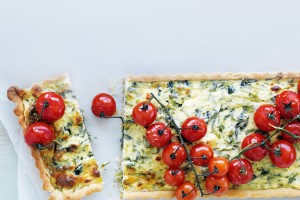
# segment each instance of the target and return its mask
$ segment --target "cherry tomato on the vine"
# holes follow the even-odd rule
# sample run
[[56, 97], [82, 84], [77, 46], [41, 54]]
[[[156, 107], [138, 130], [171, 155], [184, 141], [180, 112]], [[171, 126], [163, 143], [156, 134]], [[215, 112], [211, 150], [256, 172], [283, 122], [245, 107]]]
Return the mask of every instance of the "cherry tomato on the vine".
[[182, 127], [182, 134], [185, 139], [191, 142], [194, 142], [199, 140], [203, 137], [204, 137], [207, 131], [207, 126], [204, 120], [197, 117], [188, 117], [183, 123], [181, 129]]
[[29, 145], [31, 145], [40, 144], [45, 146], [49, 144], [54, 140], [55, 136], [55, 134], [53, 128], [49, 125], [43, 122], [36, 122], [32, 124], [27, 128], [27, 129], [24, 136], [25, 138], [25, 142]]
[[171, 129], [161, 122], [157, 122], [152, 124], [147, 128], [146, 134], [146, 138], [149, 143], [153, 146], [159, 148], [163, 147], [167, 144], [168, 144], [171, 139], [172, 135]]
[[168, 168], [165, 173], [164, 175], [164, 179], [167, 184], [173, 186], [178, 186], [182, 184], [184, 182], [185, 174], [183, 170], [177, 167], [175, 168]]
[[243, 158], [239, 159], [235, 159], [229, 162], [229, 170], [227, 174], [227, 176], [232, 184], [237, 185], [245, 184], [251, 181], [253, 177], [253, 170], [252, 165], [247, 159]]
[[165, 164], [169, 166], [170, 167], [177, 167], [181, 165], [185, 160], [187, 156], [184, 147], [178, 142], [173, 142], [171, 143], [165, 147], [162, 153], [162, 158]]
[[194, 164], [200, 166], [206, 166], [213, 157], [214, 156], [212, 148], [208, 145], [203, 143], [198, 144], [194, 145], [190, 151], [190, 155], [192, 158], [193, 165]]
[[[299, 122], [296, 121], [292, 122], [285, 127], [285, 130], [288, 131], [298, 137], [300, 137], [300, 122]], [[282, 131], [281, 134], [281, 135], [283, 139], [292, 143], [296, 143], [300, 141], [300, 138], [294, 138], [287, 133], [286, 133]]]
[[44, 120], [48, 122], [53, 122], [59, 119], [64, 115], [65, 107], [65, 103], [63, 98], [58, 94], [54, 92], [45, 92], [37, 99], [36, 104], [36, 109], [38, 113], [41, 117]]
[[213, 193], [213, 191], [216, 196], [219, 196], [225, 193], [229, 188], [229, 179], [225, 176], [220, 177], [216, 177], [212, 175], [211, 175], [207, 177], [205, 181], [205, 185], [206, 189], [209, 193]]
[[283, 140], [278, 140], [272, 144], [270, 148], [272, 151], [269, 152], [269, 156], [271, 160], [274, 165], [280, 168], [286, 168], [292, 165], [294, 162], [296, 158], [296, 151], [294, 147], [290, 142]]
[[115, 114], [116, 110], [116, 104], [115, 100], [111, 95], [104, 93], [99, 93], [101, 94], [97, 94], [93, 99], [92, 104], [92, 108], [91, 108], [94, 115], [98, 117], [111, 116]]
[[229, 169], [229, 163], [227, 159], [223, 157], [216, 157], [212, 159], [211, 159], [208, 164], [208, 170], [213, 176], [220, 177], [226, 175]]
[[269, 104], [264, 104], [259, 107], [254, 114], [254, 121], [257, 127], [261, 130], [265, 132], [267, 132], [275, 130], [276, 129], [269, 125], [278, 126], [280, 125], [281, 118], [280, 120], [280, 113], [278, 109], [274, 106]]
[[279, 94], [276, 98], [276, 106], [280, 112], [280, 115], [285, 118], [293, 118], [299, 114], [300, 112], [300, 97], [295, 92], [291, 91], [283, 91], [283, 92]]
[[194, 200], [196, 198], [197, 194], [197, 189], [196, 189], [194, 184], [190, 182], [184, 182], [184, 183], [177, 187], [176, 191], [175, 192], [175, 196], [177, 200]]
[[157, 111], [155, 106], [150, 102], [144, 101], [146, 102], [141, 102], [136, 105], [133, 109], [132, 114], [133, 119], [135, 123], [140, 125], [146, 127], [153, 123], [156, 118], [157, 114]]
[[[258, 146], [245, 152], [244, 155], [244, 156], [253, 161], [259, 161], [265, 157], [268, 153], [268, 149], [262, 146]], [[262, 135], [257, 133], [253, 133], [251, 134], [246, 136], [243, 141], [241, 145], [241, 149], [243, 149], [247, 147], [252, 146], [258, 143], [260, 143], [266, 140], [266, 139], [267, 138]], [[269, 144], [267, 141], [266, 145], [269, 146]]]

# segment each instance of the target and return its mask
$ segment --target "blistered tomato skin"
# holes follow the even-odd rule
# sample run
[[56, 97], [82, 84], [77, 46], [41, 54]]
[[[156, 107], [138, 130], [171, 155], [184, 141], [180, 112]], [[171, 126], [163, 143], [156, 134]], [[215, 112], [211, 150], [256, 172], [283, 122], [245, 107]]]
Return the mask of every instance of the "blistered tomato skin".
[[[258, 146], [245, 152], [244, 155], [244, 156], [253, 161], [258, 161], [262, 160], [268, 153], [270, 151], [266, 148], [262, 146]], [[257, 133], [253, 133], [251, 134], [246, 136], [243, 141], [241, 147], [241, 149], [243, 149], [247, 147], [252, 146], [256, 144], [260, 143], [266, 140], [266, 139], [267, 138], [262, 135]], [[266, 145], [269, 146], [269, 142], [267, 142]]]
[[289, 167], [295, 162], [296, 158], [296, 151], [294, 147], [290, 142], [283, 140], [278, 140], [272, 144], [270, 148], [272, 151], [269, 152], [269, 156], [273, 164], [277, 167], [281, 168], [285, 168]]
[[54, 92], [45, 92], [37, 99], [36, 104], [36, 109], [38, 113], [41, 117], [44, 120], [48, 122], [53, 122], [59, 119], [64, 115], [65, 109], [65, 103], [63, 98], [58, 94]]
[[181, 128], [182, 128], [182, 134], [184, 138], [191, 142], [195, 142], [199, 140], [203, 137], [204, 137], [207, 131], [207, 126], [204, 120], [197, 117], [190, 117], [184, 121]]
[[32, 124], [31, 124], [26, 131], [24, 136], [25, 138], [25, 142], [29, 145], [31, 146], [36, 144], [40, 144], [45, 146], [49, 144], [54, 140], [55, 136], [55, 134], [53, 128], [49, 125], [45, 123], [41, 122], [36, 122]]
[[253, 177], [253, 170], [252, 165], [247, 159], [243, 158], [239, 159], [235, 159], [229, 162], [229, 170], [227, 174], [227, 176], [230, 182], [234, 185], [240, 185], [245, 184], [251, 181]]
[[134, 123], [138, 124], [142, 126], [146, 127], [153, 123], [156, 118], [157, 114], [157, 111], [155, 106], [150, 102], [140, 102], [133, 108], [132, 115]]
[[288, 119], [296, 117], [300, 112], [300, 98], [297, 93], [296, 93], [292, 91], [284, 91], [277, 96], [275, 101], [276, 105], [276, 106], [280, 112], [280, 115], [285, 118], [289, 118]]
[[189, 182], [184, 182], [184, 183], [177, 187], [177, 189], [175, 191], [175, 196], [177, 200], [194, 200], [197, 196], [197, 189], [195, 189], [195, 185], [193, 183]]
[[[295, 121], [289, 124], [285, 127], [285, 130], [288, 131], [298, 137], [300, 137], [300, 122]], [[300, 140], [300, 138], [294, 138], [287, 133], [282, 131], [281, 133], [282, 139], [292, 143], [298, 143]]]
[[265, 132], [269, 132], [274, 130], [276, 129], [269, 125], [278, 126], [280, 125], [281, 118], [280, 120], [280, 113], [278, 109], [274, 106], [269, 104], [264, 104], [259, 107], [254, 114], [254, 121], [257, 127], [261, 130]]
[[165, 164], [169, 166], [170, 167], [178, 167], [185, 161], [187, 156], [183, 146], [178, 142], [173, 142], [171, 143], [165, 147], [162, 153], [162, 158]]
[[208, 145], [203, 143], [199, 144], [194, 145], [190, 151], [190, 155], [192, 158], [193, 165], [194, 164], [198, 166], [206, 166], [209, 162], [214, 156], [212, 148]]
[[153, 146], [159, 148], [163, 147], [168, 144], [171, 139], [172, 135], [171, 129], [161, 122], [157, 122], [152, 124], [147, 128], [146, 133], [146, 138], [149, 143]]
[[94, 115], [98, 117], [111, 116], [115, 114], [116, 110], [116, 104], [115, 100], [111, 95], [104, 93], [100, 93], [93, 98], [92, 104], [92, 108], [91, 108]]

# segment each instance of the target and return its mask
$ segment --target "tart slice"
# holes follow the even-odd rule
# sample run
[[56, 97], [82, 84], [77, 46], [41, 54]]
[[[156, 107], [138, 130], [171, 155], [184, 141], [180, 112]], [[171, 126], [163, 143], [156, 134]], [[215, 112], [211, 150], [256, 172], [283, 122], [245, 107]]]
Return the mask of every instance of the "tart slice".
[[[275, 132], [265, 133], [258, 129], [254, 121], [254, 113], [261, 105], [268, 104], [274, 105], [276, 96], [282, 92], [289, 90], [297, 92], [297, 85], [300, 78], [300, 73], [218, 73], [212, 74], [175, 75], [169, 76], [130, 76], [125, 80], [124, 103], [124, 130], [122, 146], [121, 180], [122, 190], [122, 195], [127, 198], [168, 198], [173, 197], [177, 186], [169, 186], [164, 179], [165, 172], [168, 168], [162, 154], [164, 148], [158, 148], [149, 144], [146, 135], [147, 127], [142, 126], [134, 120], [133, 110], [139, 103], [144, 102], [139, 108], [146, 112], [150, 101], [157, 109], [157, 114], [155, 122], [164, 123], [172, 129], [173, 135], [171, 142], [175, 143], [181, 141], [176, 130], [183, 125], [186, 119], [195, 116], [204, 120], [207, 125], [206, 135], [199, 141], [185, 142], [188, 152], [195, 144], [202, 143], [210, 146], [213, 150], [215, 157], [222, 156], [231, 161], [241, 150], [241, 145], [244, 138], [253, 133], [258, 133], [266, 136]], [[295, 162], [287, 168], [280, 168], [273, 165], [268, 155], [259, 161], [249, 161], [253, 168], [253, 176], [250, 182], [239, 186], [231, 184], [228, 191], [221, 197], [237, 197], [241, 198], [250, 197], [254, 198], [259, 197], [300, 196], [300, 143], [293, 144], [297, 154]], [[185, 169], [185, 180], [196, 184], [195, 172], [186, 166], [191, 167], [188, 162], [184, 162], [179, 168]], [[207, 174], [207, 167], [193, 165], [198, 175]], [[200, 183], [205, 193], [211, 193], [205, 190], [205, 181], [202, 175]], [[170, 155], [170, 159], [176, 160], [175, 154], [177, 149]], [[282, 138], [273, 136], [272, 143]], [[168, 113], [178, 126], [174, 125]], [[184, 197], [187, 193], [180, 193]], [[159, 99], [160, 103], [155, 98]]]
[[[18, 104], [14, 111], [24, 132], [24, 137], [30, 125], [35, 123], [46, 124], [54, 131], [54, 140], [48, 144], [40, 143], [31, 143], [25, 140], [31, 149], [32, 155], [35, 159], [37, 168], [40, 170], [40, 176], [43, 181], [43, 189], [51, 192], [49, 199], [80, 199], [85, 196], [101, 190], [102, 188], [102, 177], [100, 176], [99, 167], [93, 155], [88, 132], [84, 124], [84, 119], [76, 98], [71, 88], [71, 84], [68, 76], [64, 75], [35, 84], [30, 88], [26, 89], [22, 89], [15, 87], [10, 87], [7, 92], [8, 99]], [[58, 120], [49, 120], [49, 117], [42, 118], [50, 104], [46, 103], [42, 113], [38, 112], [37, 105], [37, 99], [44, 94], [50, 92], [59, 95], [64, 103], [64, 111]]]

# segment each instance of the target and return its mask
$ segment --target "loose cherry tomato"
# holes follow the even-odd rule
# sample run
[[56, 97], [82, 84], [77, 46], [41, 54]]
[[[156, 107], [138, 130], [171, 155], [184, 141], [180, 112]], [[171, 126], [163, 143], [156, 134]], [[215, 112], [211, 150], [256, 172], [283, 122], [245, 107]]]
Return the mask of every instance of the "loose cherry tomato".
[[181, 165], [185, 160], [187, 156], [184, 147], [178, 142], [173, 142], [171, 143], [165, 147], [162, 153], [162, 158], [164, 162], [164, 163], [170, 167], [177, 167]]
[[156, 118], [157, 114], [157, 111], [155, 106], [150, 102], [140, 102], [133, 108], [132, 115], [133, 119], [135, 123], [146, 127], [153, 123]]
[[54, 92], [45, 92], [37, 99], [36, 104], [36, 109], [38, 113], [41, 117], [44, 120], [48, 122], [53, 122], [61, 118], [64, 114], [65, 108], [65, 104], [64, 100], [61, 96]]
[[[244, 155], [244, 156], [253, 161], [259, 161], [265, 157], [268, 153], [268, 149], [262, 146], [258, 146], [245, 152]], [[249, 146], [252, 146], [258, 143], [260, 143], [267, 139], [262, 135], [257, 133], [253, 133], [245, 137], [241, 145], [241, 149], [243, 149]], [[269, 146], [269, 144], [267, 141], [266, 145]]]
[[184, 138], [191, 142], [194, 142], [199, 140], [203, 137], [204, 137], [207, 131], [207, 126], [204, 120], [197, 117], [188, 117], [183, 123], [181, 129], [182, 127], [182, 134]]
[[272, 144], [270, 148], [272, 151], [269, 152], [269, 156], [271, 160], [274, 165], [280, 168], [286, 168], [292, 165], [294, 162], [296, 158], [296, 151], [294, 147], [290, 142], [283, 140], [278, 140]]
[[253, 176], [253, 171], [252, 164], [246, 159], [243, 158], [239, 159], [235, 159], [229, 162], [229, 170], [227, 174], [227, 176], [232, 184], [237, 185], [245, 184], [252, 180]]
[[177, 200], [194, 200], [196, 198], [197, 194], [197, 189], [196, 189], [194, 184], [190, 182], [185, 182], [178, 187], [177, 188], [175, 192], [175, 196]]
[[299, 114], [300, 112], [300, 98], [295, 92], [291, 91], [283, 91], [283, 92], [279, 94], [276, 98], [276, 106], [279, 110], [282, 117], [287, 118], [293, 118]]
[[[285, 127], [285, 131], [286, 130], [295, 135], [296, 136], [300, 137], [300, 122], [295, 121], [293, 122], [292, 122]], [[300, 138], [295, 139], [287, 133], [283, 132], [281, 132], [281, 135], [283, 139], [292, 143], [296, 143], [300, 141]]]
[[228, 171], [229, 167], [229, 163], [227, 159], [223, 157], [216, 157], [212, 159], [211, 159], [208, 164], [208, 169], [210, 173], [214, 176], [219, 177], [226, 175], [226, 174]]
[[261, 130], [265, 132], [267, 132], [275, 130], [276, 129], [269, 125], [278, 126], [279, 126], [281, 121], [280, 116], [279, 110], [274, 106], [269, 104], [264, 104], [259, 107], [254, 114], [254, 121], [257, 127]]
[[172, 135], [171, 129], [161, 122], [157, 122], [152, 124], [147, 128], [146, 134], [146, 138], [149, 143], [153, 146], [159, 148], [163, 147], [167, 144], [168, 144], [171, 139]]
[[194, 145], [190, 151], [190, 155], [192, 158], [193, 165], [194, 164], [200, 166], [206, 166], [213, 157], [214, 156], [212, 148], [208, 145], [203, 143], [199, 144]]
[[99, 93], [101, 94], [97, 94], [93, 99], [92, 104], [92, 108], [91, 108], [94, 115], [98, 117], [111, 116], [115, 114], [116, 110], [116, 104], [115, 100], [111, 95], [104, 93]]
[[45, 146], [49, 144], [54, 140], [55, 136], [55, 134], [53, 128], [49, 125], [43, 122], [36, 122], [32, 124], [31, 124], [26, 131], [24, 136], [25, 138], [25, 142], [29, 145], [41, 144]]
[[179, 168], [168, 168], [165, 173], [164, 176], [165, 182], [169, 185], [174, 186], [178, 186], [182, 184], [184, 182], [185, 174], [183, 170]]
[[213, 193], [213, 191], [216, 196], [219, 196], [225, 193], [229, 188], [229, 179], [225, 176], [220, 177], [216, 177], [212, 175], [211, 175], [207, 177], [205, 181], [205, 185], [206, 189], [209, 193]]

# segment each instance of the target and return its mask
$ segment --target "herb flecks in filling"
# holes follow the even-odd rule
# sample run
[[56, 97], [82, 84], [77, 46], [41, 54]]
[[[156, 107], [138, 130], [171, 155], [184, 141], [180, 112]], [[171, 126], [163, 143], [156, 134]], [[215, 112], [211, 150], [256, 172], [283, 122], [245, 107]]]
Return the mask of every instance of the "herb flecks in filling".
[[[125, 130], [123, 141], [123, 184], [125, 191], [135, 191], [174, 190], [176, 187], [169, 186], [164, 183], [163, 175], [167, 167], [159, 158], [161, 152], [157, 152], [156, 148], [150, 146], [145, 139], [145, 128], [134, 124], [131, 117], [132, 108], [139, 102], [145, 100], [146, 96], [152, 92], [167, 106], [177, 124], [181, 125], [184, 120], [190, 116], [196, 116], [204, 119], [208, 125], [208, 130], [206, 135], [200, 142], [208, 142], [210, 146], [214, 149], [215, 156], [221, 155], [232, 159], [240, 149], [241, 142], [245, 136], [258, 130], [253, 121], [253, 115], [255, 111], [261, 104], [271, 103], [278, 92], [270, 90], [271, 85], [276, 85], [283, 90], [295, 90], [295, 86], [290, 84], [290, 79], [270, 79], [264, 80], [244, 79], [246, 80], [212, 81], [187, 81], [187, 83], [181, 81], [161, 82], [126, 82], [125, 95]], [[252, 162], [255, 176], [255, 178], [249, 183], [238, 187], [240, 188], [251, 189], [263, 189], [283, 187], [300, 188], [296, 177], [291, 176], [291, 171], [296, 174], [300, 174], [300, 164], [296, 163], [291, 166], [289, 170], [283, 170], [273, 166], [268, 157], [265, 157], [261, 162]], [[158, 110], [157, 121], [161, 121], [167, 124], [167, 118], [156, 103]], [[150, 171], [155, 174], [155, 180], [145, 176], [145, 172]], [[190, 171], [186, 176], [186, 180], [194, 181], [194, 176]], [[197, 170], [201, 175], [203, 168], [197, 166]], [[300, 152], [300, 147], [296, 144], [297, 152]], [[300, 160], [300, 154], [297, 153], [297, 159]], [[162, 181], [162, 184], [154, 184], [158, 181]], [[182, 91], [189, 91], [188, 94]]]

